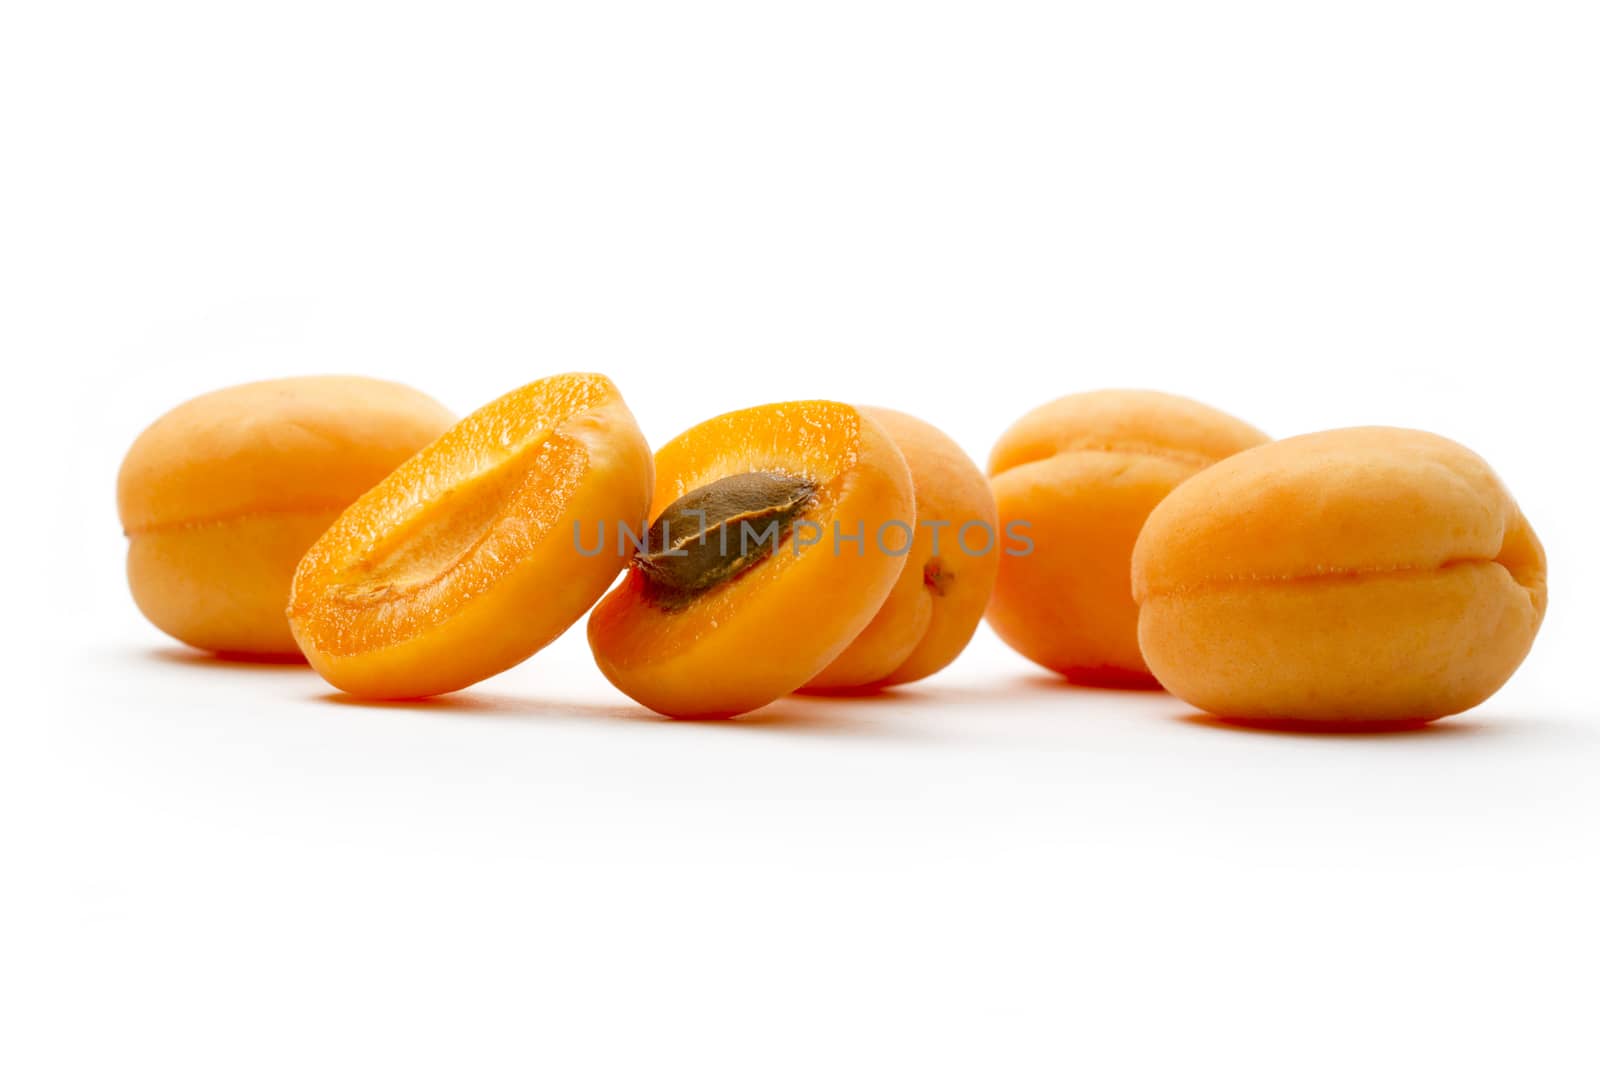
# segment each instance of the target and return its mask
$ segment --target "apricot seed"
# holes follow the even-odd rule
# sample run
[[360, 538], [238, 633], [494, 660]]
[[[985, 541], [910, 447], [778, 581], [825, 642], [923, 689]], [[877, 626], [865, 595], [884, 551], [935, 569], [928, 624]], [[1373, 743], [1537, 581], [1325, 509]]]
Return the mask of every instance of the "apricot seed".
[[787, 540], [796, 519], [815, 498], [817, 486], [805, 478], [771, 471], [755, 471], [731, 475], [691, 491], [666, 507], [647, 532], [644, 551], [637, 554], [636, 563], [648, 579], [652, 593], [665, 605], [681, 607], [694, 597], [732, 578], [768, 556]]

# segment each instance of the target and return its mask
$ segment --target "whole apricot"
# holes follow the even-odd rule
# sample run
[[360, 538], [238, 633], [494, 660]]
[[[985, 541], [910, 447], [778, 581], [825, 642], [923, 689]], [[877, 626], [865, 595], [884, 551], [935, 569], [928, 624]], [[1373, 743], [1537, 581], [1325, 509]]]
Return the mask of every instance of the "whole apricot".
[[1027, 551], [1001, 553], [996, 587], [986, 616], [996, 633], [1015, 650], [1077, 684], [1130, 687], [1155, 685], [1137, 642], [1137, 611], [1128, 577], [1132, 549], [1147, 516], [1175, 487], [1214, 462], [1269, 440], [1261, 431], [1216, 409], [1182, 397], [1151, 391], [1108, 390], [1065, 396], [1029, 412], [1002, 435], [992, 453], [989, 468], [1002, 529], [1018, 532], [1032, 544]]
[[905, 566], [905, 555], [880, 550], [876, 536], [889, 527], [910, 529], [915, 514], [910, 472], [898, 447], [878, 423], [856, 407], [826, 400], [768, 405], [737, 411], [700, 423], [665, 445], [655, 455], [655, 487], [650, 526], [626, 577], [591, 612], [587, 633], [598, 666], [619, 690], [658, 713], [677, 718], [727, 718], [765, 705], [806, 685], [872, 621]]
[[188, 645], [224, 654], [266, 657], [299, 656], [285, 616], [292, 574], [301, 556], [345, 507], [454, 422], [450, 412], [431, 398], [401, 384], [361, 377], [316, 376], [256, 382], [207, 393], [172, 409], [140, 434], [125, 457], [118, 476], [118, 509], [129, 544], [127, 571], [136, 605], [155, 626]]
[[[989, 601], [1002, 548], [993, 495], [982, 471], [953, 440], [932, 425], [899, 411], [865, 406], [861, 409], [885, 430], [906, 459], [912, 479], [916, 517], [915, 529], [905, 531], [906, 563], [892, 591], [864, 631], [805, 687], [809, 690], [837, 692], [893, 686], [926, 678], [951, 663], [969, 643]], [[880, 550], [901, 551], [901, 543], [886, 534]]]
[[1546, 607], [1546, 563], [1543, 548], [1512, 497], [1483, 459], [1451, 440], [1415, 430], [1358, 427], [1281, 440], [1222, 461], [1183, 484], [1154, 510], [1139, 537], [1132, 564], [1141, 649], [1159, 681], [1177, 696], [1221, 718], [1261, 726], [1365, 726], [1421, 723], [1470, 709], [1490, 696], [1509, 678], [1530, 649]]
[[629, 558], [621, 549], [585, 551], [584, 530], [642, 526], [650, 502], [652, 456], [616, 386], [602, 374], [561, 374], [529, 383], [476, 410], [400, 466], [345, 510], [299, 561], [288, 601], [292, 631], [312, 666], [330, 683], [356, 696], [373, 699], [421, 698], [460, 689], [519, 663], [564, 632], [602, 595]]

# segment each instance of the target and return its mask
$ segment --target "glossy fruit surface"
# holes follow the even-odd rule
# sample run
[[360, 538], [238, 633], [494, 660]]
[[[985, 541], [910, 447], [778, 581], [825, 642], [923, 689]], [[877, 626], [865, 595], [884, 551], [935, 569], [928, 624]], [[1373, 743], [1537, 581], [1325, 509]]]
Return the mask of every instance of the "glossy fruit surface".
[[296, 572], [290, 604], [292, 630], [310, 662], [330, 683], [355, 695], [372, 698], [417, 698], [462, 688], [520, 662], [564, 631], [603, 593], [627, 559], [612, 548], [590, 554], [579, 548], [583, 531], [643, 522], [649, 503], [651, 462], [648, 447], [615, 386], [601, 374], [564, 374], [540, 380], [506, 395], [468, 416], [353, 504], [308, 552]]

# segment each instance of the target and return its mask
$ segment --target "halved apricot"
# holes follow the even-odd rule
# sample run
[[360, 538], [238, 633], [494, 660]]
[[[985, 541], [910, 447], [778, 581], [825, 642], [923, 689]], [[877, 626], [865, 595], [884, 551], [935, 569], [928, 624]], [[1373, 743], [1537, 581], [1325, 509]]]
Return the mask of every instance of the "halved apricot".
[[806, 685], [806, 690], [839, 692], [886, 687], [919, 680], [945, 668], [966, 647], [985, 611], [994, 583], [1002, 548], [994, 498], [985, 475], [951, 438], [926, 422], [896, 411], [870, 407], [862, 409], [888, 433], [905, 457], [912, 475], [917, 523], [904, 568], [891, 593], [866, 629], [835, 659]]
[[584, 527], [643, 523], [652, 490], [649, 448], [613, 383], [599, 374], [567, 374], [546, 378], [507, 394], [466, 417], [350, 506], [306, 554], [296, 571], [289, 604], [290, 627], [311, 664], [334, 686], [365, 698], [419, 698], [463, 688], [520, 662], [561, 634], [603, 593], [627, 559], [616, 551], [581, 551], [579, 533]]
[[878, 539], [884, 529], [911, 528], [916, 515], [910, 473], [901, 452], [884, 430], [857, 408], [841, 403], [813, 401], [767, 405], [726, 414], [694, 427], [663, 447], [655, 456], [655, 494], [648, 537], [622, 583], [594, 608], [587, 629], [598, 666], [621, 691], [661, 714], [681, 718], [723, 718], [761, 707], [803, 686], [839, 654], [873, 619], [905, 565], [905, 554], [883, 551]]

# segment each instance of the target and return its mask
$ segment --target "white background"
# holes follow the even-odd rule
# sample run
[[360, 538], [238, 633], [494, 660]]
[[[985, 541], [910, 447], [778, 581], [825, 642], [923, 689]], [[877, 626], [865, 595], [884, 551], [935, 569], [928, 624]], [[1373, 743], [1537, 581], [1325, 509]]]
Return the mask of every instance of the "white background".
[[[0, 1059], [20, 1064], [1360, 1062], [1592, 1063], [1600, 901], [1600, 721], [1590, 689], [1597, 598], [1594, 361], [1600, 350], [1600, 36], [1592, 3], [615, 4], [22, 3], [0, 13], [0, 359], [8, 368], [3, 844]], [[1054, 683], [983, 631], [960, 663], [931, 682], [871, 703], [789, 701], [730, 725], [671, 724], [633, 707], [594, 670], [581, 631], [437, 710], [352, 707], [301, 668], [227, 668], [187, 656], [140, 619], [125, 590], [112, 484], [122, 452], [145, 423], [189, 395], [245, 380], [319, 371], [375, 374], [423, 387], [462, 413], [528, 379], [575, 368], [610, 373], [657, 444], [705, 416], [759, 402], [824, 396], [900, 407], [941, 425], [979, 458], [1025, 409], [1062, 393], [1113, 385], [1153, 386], [1210, 401], [1280, 435], [1365, 422], [1427, 427], [1484, 453], [1515, 491], [1550, 551], [1552, 604], [1525, 668], [1485, 707], [1419, 733], [1371, 738], [1279, 736], [1212, 727], [1171, 698], [1076, 691]]]

